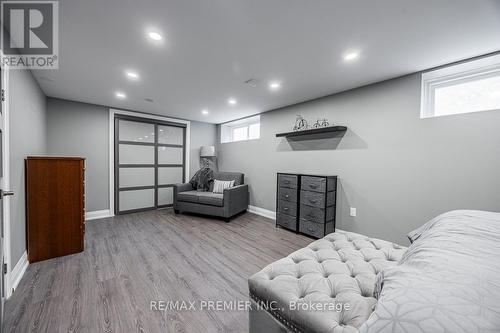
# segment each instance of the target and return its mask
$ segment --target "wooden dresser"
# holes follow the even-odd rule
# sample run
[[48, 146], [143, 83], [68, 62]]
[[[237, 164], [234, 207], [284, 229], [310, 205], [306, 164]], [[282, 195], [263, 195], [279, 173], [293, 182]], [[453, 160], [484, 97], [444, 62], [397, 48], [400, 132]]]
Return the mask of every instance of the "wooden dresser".
[[317, 238], [321, 238], [330, 233], [335, 232], [336, 208], [337, 176], [326, 176], [299, 174], [294, 174], [278, 173], [277, 178], [277, 208], [276, 225], [281, 227], [308, 235]]
[[85, 162], [84, 158], [74, 157], [27, 157], [26, 162], [26, 195], [27, 245], [28, 261], [31, 263], [52, 258], [80, 252], [84, 250], [85, 214], [84, 184]]

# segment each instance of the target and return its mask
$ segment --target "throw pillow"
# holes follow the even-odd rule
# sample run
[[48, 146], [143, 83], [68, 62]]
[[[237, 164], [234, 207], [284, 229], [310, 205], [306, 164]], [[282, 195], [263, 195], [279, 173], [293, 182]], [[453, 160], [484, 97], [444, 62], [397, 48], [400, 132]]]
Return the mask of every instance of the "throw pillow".
[[223, 181], [215, 179], [214, 181], [213, 192], [213, 193], [217, 193], [222, 194], [224, 191], [224, 189], [229, 188], [234, 186], [234, 180], [230, 181]]

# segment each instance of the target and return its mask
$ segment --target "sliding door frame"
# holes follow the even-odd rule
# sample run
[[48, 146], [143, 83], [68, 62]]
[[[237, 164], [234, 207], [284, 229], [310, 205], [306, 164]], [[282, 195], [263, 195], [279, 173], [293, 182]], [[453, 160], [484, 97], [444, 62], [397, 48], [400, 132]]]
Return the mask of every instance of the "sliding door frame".
[[[190, 149], [190, 121], [182, 120], [136, 112], [127, 111], [114, 109], [110, 109], [109, 129], [110, 141], [109, 153], [110, 163], [110, 171], [109, 175], [110, 183], [109, 193], [110, 201], [110, 211], [115, 214], [130, 213], [136, 211], [142, 211], [151, 209], [167, 207], [171, 205], [158, 205], [158, 188], [172, 187], [169, 185], [158, 185], [158, 170], [162, 165], [157, 164], [158, 158], [158, 147], [170, 145], [166, 144], [158, 144], [158, 126], [172, 126], [184, 128], [183, 149], [184, 149], [183, 158], [183, 182], [188, 182], [189, 173]], [[155, 143], [148, 144], [155, 147], [155, 173], [154, 177], [155, 181], [154, 189], [155, 193], [154, 203], [154, 207], [137, 209], [123, 212], [119, 212], [118, 207], [118, 193], [119, 189], [118, 170], [118, 161], [115, 157], [117, 147], [119, 143], [118, 138], [118, 130], [115, 131], [115, 120], [117, 123], [119, 119], [155, 124]], [[134, 165], [134, 167], [139, 167], [142, 165]]]

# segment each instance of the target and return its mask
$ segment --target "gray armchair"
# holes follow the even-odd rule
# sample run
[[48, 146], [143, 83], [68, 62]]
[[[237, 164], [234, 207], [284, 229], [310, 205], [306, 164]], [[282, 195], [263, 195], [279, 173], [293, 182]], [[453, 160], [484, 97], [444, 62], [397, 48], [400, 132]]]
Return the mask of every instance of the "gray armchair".
[[184, 212], [188, 212], [223, 217], [227, 223], [231, 217], [248, 209], [249, 197], [248, 185], [244, 184], [244, 174], [240, 173], [226, 172], [213, 172], [213, 178], [219, 180], [235, 180], [235, 186], [224, 190], [223, 194], [212, 193], [213, 183], [210, 187], [209, 191], [204, 192], [195, 190], [190, 183], [178, 184], [174, 185], [174, 201], [173, 205], [175, 213]]

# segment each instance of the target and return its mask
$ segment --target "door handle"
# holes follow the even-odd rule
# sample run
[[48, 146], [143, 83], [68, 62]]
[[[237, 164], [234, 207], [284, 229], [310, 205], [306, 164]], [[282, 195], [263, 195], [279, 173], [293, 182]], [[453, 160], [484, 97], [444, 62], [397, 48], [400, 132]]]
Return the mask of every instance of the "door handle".
[[5, 196], [13, 196], [14, 194], [14, 192], [12, 191], [8, 191], [0, 190], [0, 198], [3, 198]]

